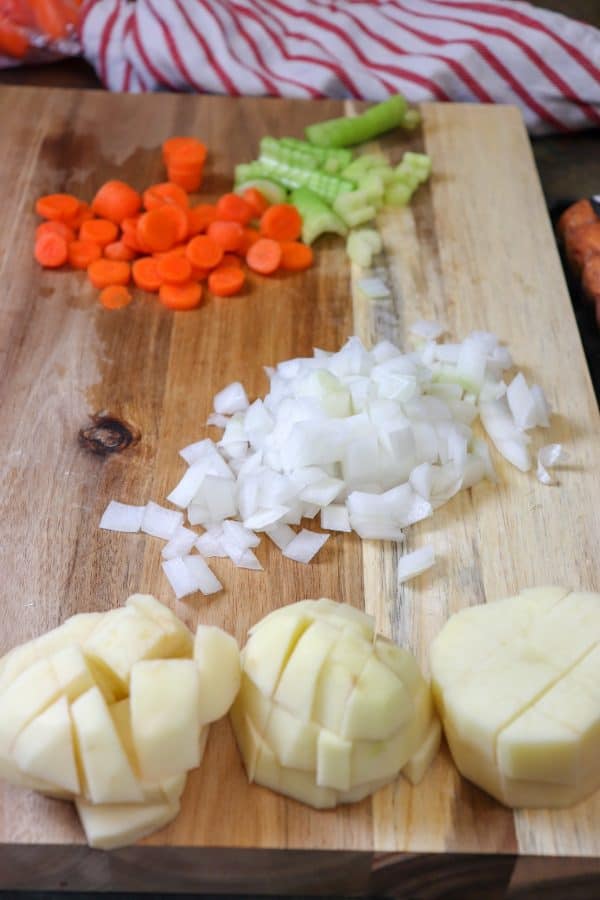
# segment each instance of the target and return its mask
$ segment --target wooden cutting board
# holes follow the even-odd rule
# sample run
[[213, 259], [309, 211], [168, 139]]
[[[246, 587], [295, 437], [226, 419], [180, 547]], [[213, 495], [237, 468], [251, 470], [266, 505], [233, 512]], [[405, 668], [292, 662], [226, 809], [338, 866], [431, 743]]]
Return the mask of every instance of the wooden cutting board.
[[[234, 164], [255, 157], [261, 135], [300, 135], [308, 122], [343, 113], [344, 104], [158, 95], [148, 96], [6, 88], [0, 92], [0, 458], [3, 464], [0, 497], [0, 653], [57, 625], [74, 612], [116, 608], [134, 591], [152, 592], [194, 627], [199, 620], [225, 626], [243, 642], [248, 628], [269, 610], [302, 597], [332, 596], [375, 613], [379, 629], [411, 648], [427, 670], [429, 644], [451, 612], [545, 582], [600, 591], [597, 549], [600, 535], [599, 417], [526, 133], [517, 110], [507, 107], [425, 105], [422, 132], [388, 137], [380, 145], [395, 162], [406, 148], [423, 148], [432, 155], [434, 176], [408, 209], [387, 212], [380, 220], [394, 301], [365, 303], [353, 286], [342, 240], [325, 238], [318, 247], [316, 267], [302, 275], [253, 281], [245, 297], [209, 301], [197, 312], [173, 314], [145, 295], [120, 312], [105, 311], [81, 273], [41, 271], [32, 258], [35, 198], [44, 192], [71, 191], [88, 201], [101, 181], [117, 176], [140, 188], [163, 178], [160, 141], [175, 133], [199, 134], [212, 151], [203, 196], [210, 200], [230, 186]], [[284, 559], [264, 540], [258, 551], [265, 572], [236, 571], [226, 560], [214, 565], [227, 590], [216, 597], [176, 603], [160, 569], [160, 540], [98, 531], [99, 518], [111, 497], [128, 503], [161, 502], [185, 470], [177, 449], [216, 431], [204, 425], [215, 391], [239, 378], [253, 397], [266, 392], [263, 366], [322, 347], [334, 351], [353, 332], [370, 342], [383, 336], [404, 344], [410, 323], [419, 317], [439, 319], [457, 339], [478, 328], [495, 332], [509, 345], [519, 369], [543, 386], [556, 412], [549, 433], [534, 435], [536, 443], [563, 442], [572, 456], [556, 487], [545, 487], [496, 458], [501, 484], [481, 484], [459, 496], [408, 532], [407, 549], [432, 542], [439, 560], [434, 570], [399, 589], [395, 581], [396, 549], [389, 544], [359, 541], [355, 535], [334, 536], [309, 567]], [[189, 778], [181, 813], [172, 825], [134, 848], [110, 854], [89, 852], [71, 805], [0, 785], [0, 889], [17, 887], [284, 892], [398, 892], [397, 884], [430, 884], [428, 896], [438, 896], [432, 880], [479, 885], [487, 898], [510, 881], [513, 891], [549, 875], [530, 858], [551, 856], [558, 875], [600, 873], [600, 794], [567, 811], [509, 811], [458, 776], [444, 748], [421, 785], [413, 789], [402, 779], [358, 805], [320, 813], [246, 782], [228, 722], [213, 726], [203, 766]], [[95, 438], [119, 449], [99, 456], [78, 437], [96, 423]]]

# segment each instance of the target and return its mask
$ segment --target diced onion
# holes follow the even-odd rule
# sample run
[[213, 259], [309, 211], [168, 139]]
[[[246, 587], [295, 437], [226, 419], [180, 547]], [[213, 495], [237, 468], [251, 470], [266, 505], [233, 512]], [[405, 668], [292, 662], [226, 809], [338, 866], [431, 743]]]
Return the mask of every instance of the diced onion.
[[198, 587], [197, 580], [185, 564], [183, 558], [176, 557], [162, 562], [163, 570], [178, 600], [186, 596], [188, 596], [198, 591]]
[[265, 532], [271, 540], [280, 550], [284, 550], [295, 537], [295, 533], [291, 527], [283, 523], [278, 523], [265, 529]]
[[427, 340], [435, 340], [441, 336], [444, 332], [445, 328], [435, 321], [418, 320], [410, 326], [410, 331], [414, 334]]
[[219, 415], [229, 415], [243, 411], [248, 408], [248, 399], [243, 385], [239, 382], [234, 382], [215, 395], [213, 403], [215, 413]]
[[316, 555], [323, 545], [329, 539], [329, 534], [322, 534], [302, 529], [284, 549], [283, 554], [286, 557], [301, 563], [308, 563]]
[[145, 510], [145, 506], [139, 506], [124, 504], [117, 501], [110, 501], [100, 520], [99, 527], [106, 530], [134, 533], [139, 532], [141, 528]]
[[397, 571], [398, 583], [401, 584], [421, 574], [434, 565], [435, 561], [434, 549], [430, 544], [403, 555], [399, 558], [398, 562]]
[[183, 557], [183, 563], [194, 582], [197, 590], [205, 595], [209, 595], [222, 590], [223, 586], [204, 560], [200, 555], [195, 554]]
[[561, 444], [551, 444], [543, 446], [538, 452], [537, 459], [537, 478], [542, 484], [549, 485], [555, 484], [555, 480], [548, 470], [548, 469], [567, 461], [570, 455], [566, 452]]
[[180, 526], [174, 533], [170, 540], [162, 549], [161, 554], [164, 559], [169, 559], [177, 557], [183, 557], [189, 554], [196, 543], [198, 537], [196, 533], [184, 526]]
[[146, 534], [160, 538], [164, 540], [170, 540], [175, 532], [183, 523], [183, 513], [162, 507], [151, 501], [145, 507], [144, 515], [142, 521], [141, 528]]

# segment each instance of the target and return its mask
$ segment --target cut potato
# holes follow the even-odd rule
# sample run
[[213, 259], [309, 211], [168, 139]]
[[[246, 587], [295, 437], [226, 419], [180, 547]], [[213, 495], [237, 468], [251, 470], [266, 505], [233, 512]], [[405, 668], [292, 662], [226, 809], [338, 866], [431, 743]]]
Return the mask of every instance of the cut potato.
[[119, 738], [107, 705], [99, 689], [94, 687], [76, 700], [71, 707], [71, 711], [78, 751], [85, 777], [87, 798], [93, 803], [136, 803], [144, 801], [143, 792]]
[[274, 611], [252, 628], [242, 655], [242, 676], [240, 689], [229, 714], [249, 780], [321, 809], [359, 800], [396, 777], [403, 766], [414, 782], [420, 779], [439, 748], [440, 728], [434, 713], [430, 690], [413, 658], [405, 651], [373, 634], [373, 620], [354, 608], [325, 599], [317, 601], [302, 601]]
[[198, 670], [193, 660], [177, 659], [141, 661], [135, 664], [131, 672], [130, 697], [131, 709], [131, 732], [142, 779], [147, 781], [160, 780], [197, 767], [200, 761], [200, 679]]
[[227, 713], [240, 689], [241, 669], [239, 647], [234, 638], [220, 628], [210, 626], [198, 625], [194, 642], [193, 656], [199, 676], [200, 708], [199, 714], [202, 724], [215, 721]]
[[184, 623], [166, 606], [155, 599], [152, 595], [134, 594], [128, 598], [125, 605], [150, 618], [160, 627], [165, 637], [164, 650], [164, 656], [169, 658], [174, 657], [190, 658], [193, 654], [194, 636]]
[[74, 751], [72, 726], [68, 703], [66, 697], [62, 697], [31, 721], [16, 739], [12, 755], [20, 771], [27, 775], [44, 780], [72, 794], [79, 793], [80, 787]]
[[49, 660], [63, 695], [70, 703], [91, 688], [95, 686], [95, 682], [89, 666], [79, 646], [75, 645], [69, 645], [54, 653]]
[[449, 620], [431, 646], [431, 664], [434, 693], [454, 760], [461, 773], [508, 806], [562, 806], [578, 801], [600, 787], [600, 594], [571, 592], [561, 587], [544, 587], [524, 591], [518, 596], [461, 611]]
[[44, 658], [33, 663], [16, 677], [0, 696], [0, 756], [8, 756], [19, 733], [30, 721], [58, 699], [60, 694], [60, 687], [49, 661]]
[[178, 803], [106, 804], [95, 805], [77, 797], [75, 804], [90, 847], [107, 850], [116, 849], [127, 846], [163, 827], [175, 818], [180, 808]]

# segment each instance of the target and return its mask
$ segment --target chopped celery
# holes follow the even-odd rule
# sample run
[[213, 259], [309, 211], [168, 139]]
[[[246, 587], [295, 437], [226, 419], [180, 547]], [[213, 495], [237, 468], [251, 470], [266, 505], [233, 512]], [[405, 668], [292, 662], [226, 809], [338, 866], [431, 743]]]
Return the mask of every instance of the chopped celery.
[[[354, 117], [342, 117], [323, 122], [313, 124], [306, 129], [306, 136], [311, 143], [324, 147], [346, 147], [367, 141], [398, 126], [403, 125], [409, 112], [407, 102], [401, 95], [395, 95], [382, 102], [371, 107], [361, 115]], [[409, 116], [410, 123], [414, 122], [414, 116]]]
[[286, 203], [288, 195], [286, 189], [281, 185], [276, 182], [266, 179], [257, 178], [246, 181], [239, 184], [235, 187], [235, 192], [242, 195], [245, 190], [251, 188], [255, 188], [272, 204]]
[[387, 165], [378, 166], [371, 169], [368, 173], [368, 175], [374, 174], [380, 177], [384, 184], [386, 185], [392, 182], [395, 177], [394, 170], [389, 164], [385, 164]]
[[428, 178], [431, 172], [432, 164], [431, 158], [427, 155], [408, 151], [403, 156], [402, 162], [422, 175], [424, 181]]
[[402, 123], [402, 127], [408, 130], [412, 130], [420, 124], [421, 120], [421, 115], [418, 109], [414, 108], [411, 108], [407, 110]]
[[301, 187], [291, 192], [290, 201], [298, 210], [303, 220], [302, 237], [304, 243], [310, 244], [323, 233], [336, 233], [344, 236], [347, 232], [346, 225], [327, 203], [318, 195], [306, 187]]
[[319, 168], [320, 164], [318, 159], [311, 153], [297, 147], [291, 147], [283, 144], [275, 138], [269, 137], [264, 137], [260, 143], [260, 159], [271, 159], [284, 164], [313, 170]]
[[352, 151], [341, 148], [332, 148], [318, 147], [306, 141], [294, 138], [281, 138], [279, 144], [311, 154], [317, 161], [319, 166], [325, 171], [331, 174], [338, 174], [352, 161]]
[[346, 250], [347, 254], [352, 261], [364, 268], [368, 268], [371, 266], [373, 255], [382, 251], [382, 242], [379, 233], [374, 229], [358, 229], [352, 231], [348, 237], [346, 244]]
[[363, 191], [370, 201], [378, 206], [382, 204], [385, 189], [385, 185], [381, 177], [373, 170], [363, 177], [359, 184], [359, 190]]
[[411, 187], [401, 182], [395, 182], [387, 187], [384, 197], [384, 204], [390, 206], [406, 206], [410, 201], [413, 191]]
[[236, 182], [258, 178], [266, 178], [277, 182], [292, 190], [303, 186], [307, 187], [327, 201], [332, 202], [340, 193], [353, 190], [353, 183], [343, 179], [317, 171], [284, 164], [271, 159], [261, 159], [252, 163], [237, 165], [235, 172], [235, 178]]
[[401, 163], [394, 171], [394, 183], [401, 183], [408, 187], [413, 191], [421, 182], [421, 176], [416, 171], [405, 166]]
[[388, 165], [387, 159], [382, 154], [376, 154], [366, 153], [359, 156], [350, 163], [342, 172], [342, 176], [350, 180], [359, 181], [368, 172], [372, 169]]
[[334, 200], [333, 206], [335, 211], [343, 219], [345, 223], [351, 227], [363, 224], [369, 221], [375, 217], [377, 210], [370, 197], [365, 191], [359, 190], [341, 194]]

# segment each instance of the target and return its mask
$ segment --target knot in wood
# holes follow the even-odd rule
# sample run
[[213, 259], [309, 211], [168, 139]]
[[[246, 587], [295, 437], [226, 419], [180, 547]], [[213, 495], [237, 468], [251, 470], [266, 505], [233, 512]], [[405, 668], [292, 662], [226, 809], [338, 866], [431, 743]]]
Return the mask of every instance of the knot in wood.
[[79, 431], [79, 441], [80, 445], [91, 452], [102, 456], [123, 451], [140, 440], [141, 434], [134, 426], [117, 417], [101, 414], [91, 415], [92, 425]]

